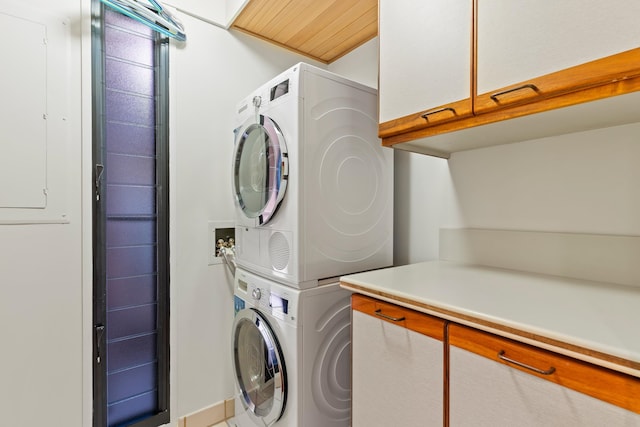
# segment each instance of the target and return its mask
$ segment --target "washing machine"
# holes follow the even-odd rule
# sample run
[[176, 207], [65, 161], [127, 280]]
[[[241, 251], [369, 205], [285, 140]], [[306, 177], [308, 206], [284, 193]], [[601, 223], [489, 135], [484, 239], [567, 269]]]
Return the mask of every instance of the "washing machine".
[[377, 92], [373, 89], [301, 62], [274, 78], [242, 100], [237, 107], [232, 179], [236, 205], [236, 259], [239, 266], [287, 285], [303, 289], [315, 286], [323, 279], [393, 265], [393, 150], [382, 147], [377, 134]]
[[235, 277], [235, 318], [232, 330], [232, 356], [237, 392], [234, 418], [226, 420], [230, 427], [280, 427], [346, 427], [350, 425], [351, 392], [350, 293], [339, 287], [338, 283], [321, 283], [312, 289], [302, 290], [277, 283], [238, 268]]

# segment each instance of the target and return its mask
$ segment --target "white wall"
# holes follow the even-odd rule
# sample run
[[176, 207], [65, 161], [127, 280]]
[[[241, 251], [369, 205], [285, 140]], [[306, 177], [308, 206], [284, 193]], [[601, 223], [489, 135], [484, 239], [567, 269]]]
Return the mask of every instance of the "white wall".
[[172, 325], [176, 334], [172, 351], [176, 359], [173, 367], [177, 372], [176, 383], [172, 385], [178, 403], [174, 416], [182, 416], [232, 396], [234, 392], [231, 362], [231, 329], [233, 317], [233, 301], [232, 284], [224, 265], [208, 266], [208, 260], [207, 221], [234, 221], [233, 198], [231, 190], [231, 169], [233, 142], [234, 112], [239, 101], [266, 81], [298, 62], [308, 59], [235, 31], [228, 32], [181, 13], [188, 39], [185, 45], [174, 44], [170, 53], [172, 121], [171, 126], [171, 247]]
[[[83, 296], [82, 241], [81, 170], [82, 142], [81, 81], [81, 0], [35, 0], [20, 6], [35, 8], [39, 11], [69, 20], [71, 31], [68, 56], [63, 58], [69, 68], [68, 113], [66, 123], [68, 133], [65, 141], [56, 141], [50, 145], [65, 149], [68, 184], [65, 211], [69, 220], [69, 224], [0, 225], [0, 393], [1, 424], [9, 426], [83, 426], [83, 359], [82, 334]], [[0, 4], [0, 12], [9, 5], [3, 0]], [[11, 43], [11, 36], [4, 38], [3, 43]], [[11, 119], [3, 116], [0, 121]]]
[[358, 82], [374, 88], [378, 88], [378, 38], [376, 37], [328, 65], [328, 70], [346, 77]]
[[438, 230], [443, 227], [625, 235], [640, 236], [640, 194], [637, 190], [637, 184], [640, 180], [640, 147], [638, 143], [640, 123], [608, 128], [455, 153], [446, 161], [416, 154], [397, 151], [395, 159], [396, 192], [395, 215], [395, 237], [396, 265], [438, 258]]
[[228, 28], [249, 0], [220, 0], [216, 1], [206, 0], [170, 0], [163, 1], [163, 5], [179, 10], [182, 14], [190, 15], [198, 19], [222, 28]]
[[625, 235], [640, 235], [640, 150], [639, 140], [640, 124], [632, 124], [453, 154], [449, 162], [456, 206], [447, 209], [459, 212], [458, 218], [445, 221], [444, 226], [526, 230]]

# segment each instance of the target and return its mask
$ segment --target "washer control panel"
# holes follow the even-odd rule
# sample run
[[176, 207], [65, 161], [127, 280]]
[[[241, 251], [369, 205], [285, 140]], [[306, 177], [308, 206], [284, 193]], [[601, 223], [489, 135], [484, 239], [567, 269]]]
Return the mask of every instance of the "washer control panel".
[[235, 285], [236, 298], [239, 295], [246, 303], [246, 308], [254, 307], [279, 319], [289, 321], [295, 321], [297, 317], [296, 310], [299, 290], [284, 286], [242, 270], [236, 270]]

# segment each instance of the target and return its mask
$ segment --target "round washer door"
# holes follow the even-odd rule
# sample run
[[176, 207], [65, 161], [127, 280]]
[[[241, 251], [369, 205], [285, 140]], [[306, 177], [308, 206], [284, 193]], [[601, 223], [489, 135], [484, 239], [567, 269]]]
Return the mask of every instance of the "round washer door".
[[244, 405], [252, 414], [263, 422], [265, 426], [270, 426], [280, 418], [285, 408], [287, 388], [284, 361], [280, 346], [272, 329], [262, 314], [257, 310], [250, 308], [239, 311], [236, 316], [233, 327], [233, 361], [236, 380], [241, 392], [241, 397]]
[[253, 118], [242, 127], [236, 145], [234, 156], [234, 191], [238, 205], [248, 219], [255, 221], [255, 226], [263, 225], [272, 219], [286, 191], [288, 176], [288, 156], [283, 134], [275, 122], [266, 116], [260, 115], [257, 121]]

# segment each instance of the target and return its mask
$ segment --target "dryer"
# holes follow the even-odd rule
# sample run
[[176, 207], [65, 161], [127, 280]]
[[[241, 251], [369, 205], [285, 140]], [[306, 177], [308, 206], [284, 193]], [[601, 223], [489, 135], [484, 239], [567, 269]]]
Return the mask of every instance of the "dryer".
[[231, 427], [301, 427], [346, 427], [350, 425], [351, 402], [350, 292], [340, 288], [338, 282], [322, 284], [312, 289], [302, 290], [279, 284], [238, 268], [235, 278], [235, 318], [232, 330], [232, 357], [237, 389], [235, 417], [226, 421]]
[[241, 101], [237, 108], [233, 165], [233, 188], [236, 204], [236, 258], [239, 266], [293, 287], [306, 288], [316, 286], [320, 279], [393, 265], [393, 150], [382, 147], [377, 134], [377, 92], [373, 89], [304, 63], [300, 63], [274, 78]]

